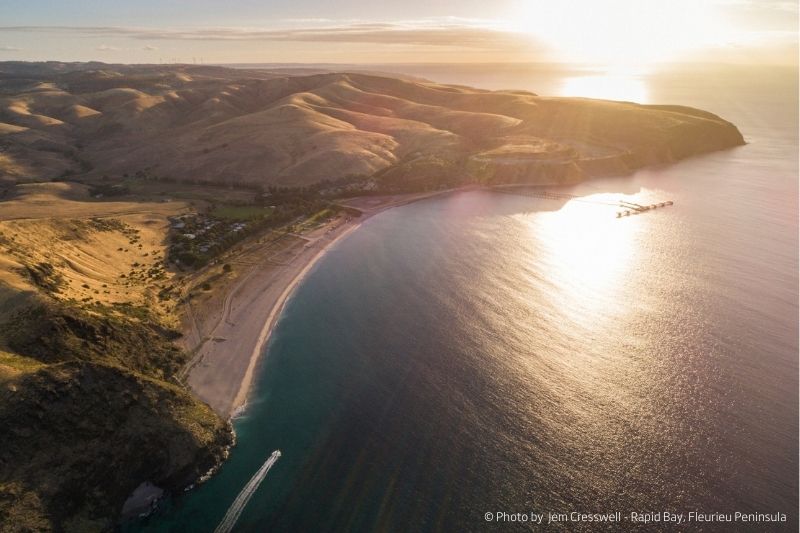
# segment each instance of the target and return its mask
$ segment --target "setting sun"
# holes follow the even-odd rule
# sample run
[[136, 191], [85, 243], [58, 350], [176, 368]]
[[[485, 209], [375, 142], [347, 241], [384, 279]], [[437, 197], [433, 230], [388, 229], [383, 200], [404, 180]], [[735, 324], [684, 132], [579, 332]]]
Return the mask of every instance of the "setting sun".
[[561, 2], [520, 2], [509, 17], [516, 31], [528, 34], [554, 48], [563, 60], [597, 64], [617, 68], [637, 68], [654, 61], [675, 60], [681, 52], [721, 42], [724, 31], [722, 23], [714, 19], [707, 3], [688, 0], [661, 2], [653, 0], [615, 0], [604, 3], [601, 14], [596, 3], [590, 0], [569, 0]]

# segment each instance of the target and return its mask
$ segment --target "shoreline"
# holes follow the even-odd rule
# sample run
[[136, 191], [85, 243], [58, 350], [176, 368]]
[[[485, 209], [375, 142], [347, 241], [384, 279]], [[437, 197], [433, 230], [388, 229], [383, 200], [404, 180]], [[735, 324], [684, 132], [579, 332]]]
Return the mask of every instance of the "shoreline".
[[261, 331], [251, 354], [245, 374], [232, 404], [231, 417], [237, 416], [246, 406], [256, 367], [262, 353], [286, 304], [294, 290], [317, 263], [331, 247], [360, 226], [360, 222], [350, 226], [326, 244], [306, 263], [302, 269], [286, 286], [278, 299], [273, 305]]
[[[195, 346], [195, 354], [182, 371], [185, 382], [195, 395], [205, 402], [223, 418], [232, 418], [244, 412], [264, 350], [287, 302], [305, 277], [332, 246], [354, 231], [370, 218], [386, 210], [436, 196], [475, 189], [474, 185], [438, 191], [375, 197], [369, 196], [356, 197], [337, 203], [343, 207], [357, 209], [363, 214], [344, 221], [339, 218], [302, 236], [306, 244], [285, 263], [276, 262], [273, 258], [262, 256], [230, 291], [225, 297], [219, 321]], [[185, 336], [193, 334], [187, 330], [197, 326], [192, 324], [186, 326]]]

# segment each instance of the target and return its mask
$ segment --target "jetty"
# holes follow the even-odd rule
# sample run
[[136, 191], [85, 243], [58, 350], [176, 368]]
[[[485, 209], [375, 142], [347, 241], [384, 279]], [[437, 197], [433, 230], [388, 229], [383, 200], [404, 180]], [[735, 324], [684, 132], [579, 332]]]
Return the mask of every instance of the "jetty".
[[566, 200], [603, 205], [608, 205], [623, 209], [616, 212], [616, 218], [639, 214], [656, 209], [674, 205], [673, 201], [669, 200], [648, 204], [640, 204], [624, 200], [613, 201], [593, 200], [588, 199], [572, 194], [555, 192], [544, 190], [535, 190], [505, 187], [491, 187], [491, 191], [505, 194], [555, 200]]
[[616, 217], [619, 218], [633, 214], [638, 214], [655, 209], [674, 205], [673, 201], [670, 200], [647, 205], [636, 204], [636, 203], [625, 201], [620, 201], [618, 205], [625, 210], [616, 212]]

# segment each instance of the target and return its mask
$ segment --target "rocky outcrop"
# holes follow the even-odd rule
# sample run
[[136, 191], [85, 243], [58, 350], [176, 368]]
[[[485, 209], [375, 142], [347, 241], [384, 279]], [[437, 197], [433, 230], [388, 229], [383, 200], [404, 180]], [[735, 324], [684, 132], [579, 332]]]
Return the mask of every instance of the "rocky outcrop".
[[[0, 524], [13, 524], [21, 530], [99, 531], [112, 529], [127, 497], [146, 480], [166, 489], [178, 490], [191, 483], [225, 458], [232, 439], [231, 427], [183, 387], [171, 381], [176, 353], [164, 348], [170, 341], [157, 338], [155, 326], [131, 320], [111, 319], [60, 305], [46, 304], [20, 314], [11, 322], [13, 345], [24, 355], [45, 364], [0, 384], [0, 494]], [[135, 351], [141, 352], [147, 364], [128, 358]], [[157, 370], [159, 358], [164, 358], [164, 366]], [[42, 334], [50, 336], [43, 342]]]

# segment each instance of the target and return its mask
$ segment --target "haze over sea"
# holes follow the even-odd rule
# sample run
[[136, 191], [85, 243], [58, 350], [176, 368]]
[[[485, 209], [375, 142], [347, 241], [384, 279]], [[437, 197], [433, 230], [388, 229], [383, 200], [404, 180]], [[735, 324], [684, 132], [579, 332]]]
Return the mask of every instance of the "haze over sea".
[[[447, 83], [694, 106], [714, 112], [738, 125], [748, 145], [627, 176], [594, 180], [564, 191], [598, 202], [626, 199], [642, 204], [673, 199], [675, 206], [617, 220], [613, 206], [583, 201], [558, 201], [486, 192], [458, 193], [393, 209], [374, 217], [329, 250], [291, 297], [268, 345], [246, 415], [235, 422], [239, 443], [219, 473], [203, 486], [170, 503], [141, 525], [145, 531], [213, 531], [248, 480], [276, 448], [283, 452], [242, 513], [236, 531], [476, 531], [497, 529], [483, 519], [486, 512], [784, 512], [789, 520], [773, 530], [797, 531], [798, 461], [798, 148], [797, 69], [758, 67], [676, 67], [657, 73], [600, 78], [590, 71], [481, 65], [437, 67], [407, 65], [393, 69]], [[591, 524], [565, 523], [551, 528], [576, 531]], [[723, 523], [704, 530], [731, 530]]]

